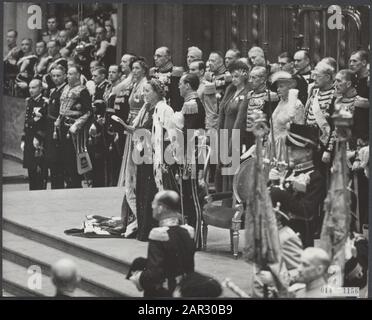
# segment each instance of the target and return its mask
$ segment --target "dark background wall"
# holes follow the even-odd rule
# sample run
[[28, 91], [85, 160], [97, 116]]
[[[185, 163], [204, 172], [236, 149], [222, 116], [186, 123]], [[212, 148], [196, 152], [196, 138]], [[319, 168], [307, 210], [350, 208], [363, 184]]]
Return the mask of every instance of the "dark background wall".
[[212, 49], [224, 52], [231, 47], [237, 47], [246, 55], [249, 48], [254, 45], [262, 46], [266, 41], [268, 56], [271, 61], [276, 60], [277, 55], [284, 51], [292, 52], [301, 47], [308, 48], [315, 63], [323, 56], [332, 55], [335, 59], [338, 55], [340, 65], [345, 66], [351, 52], [359, 47], [369, 48], [369, 41], [368, 8], [364, 6], [354, 7], [343, 7], [345, 29], [338, 31], [329, 29], [327, 25], [328, 16], [327, 7], [303, 6], [232, 5], [127, 5], [119, 5], [118, 12], [119, 33], [122, 37], [118, 54], [127, 51], [136, 53], [145, 56], [150, 62], [155, 49], [160, 46], [169, 46], [173, 54], [174, 63], [184, 65], [187, 48], [192, 45], [200, 47], [205, 54], [204, 60]]

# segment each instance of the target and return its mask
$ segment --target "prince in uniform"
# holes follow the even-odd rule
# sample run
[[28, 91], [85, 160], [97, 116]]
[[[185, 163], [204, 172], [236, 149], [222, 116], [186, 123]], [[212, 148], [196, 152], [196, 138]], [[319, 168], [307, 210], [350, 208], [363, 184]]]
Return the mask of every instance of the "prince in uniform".
[[[271, 197], [274, 205], [279, 202], [281, 210], [289, 215], [290, 219], [288, 225], [296, 232], [300, 233], [301, 239], [305, 247], [312, 246], [315, 233], [320, 228], [319, 215], [319, 210], [326, 194], [324, 178], [314, 164], [313, 159], [316, 151], [318, 138], [318, 132], [316, 128], [298, 124], [291, 124], [290, 130], [286, 142], [289, 148], [289, 156], [292, 168], [285, 175], [283, 182], [279, 185], [275, 185], [271, 186]], [[273, 171], [277, 169], [272, 169], [269, 175], [269, 179], [274, 180]]]
[[91, 106], [91, 99], [88, 91], [85, 86], [81, 85], [80, 81], [81, 73], [77, 67], [71, 67], [68, 72], [67, 76], [68, 84], [63, 90], [60, 99], [60, 110], [58, 119], [56, 121], [56, 125], [59, 131], [64, 158], [63, 160], [67, 183], [67, 188], [81, 188], [81, 178], [77, 170], [77, 152], [85, 150], [77, 150], [81, 145], [85, 146], [85, 125], [90, 118], [92, 113]]
[[201, 219], [202, 211], [199, 199], [198, 185], [199, 171], [199, 165], [196, 163], [188, 163], [188, 157], [193, 155], [188, 153], [191, 146], [195, 144], [195, 148], [196, 152], [195, 159], [197, 159], [198, 150], [196, 145], [200, 142], [192, 137], [192, 141], [188, 141], [188, 130], [197, 130], [205, 128], [205, 111], [202, 103], [198, 97], [197, 90], [199, 86], [199, 77], [195, 74], [186, 74], [181, 77], [179, 84], [179, 87], [181, 95], [184, 99], [184, 103], [181, 111], [184, 120], [183, 133], [185, 144], [185, 155], [187, 160], [184, 165], [185, 173], [182, 181], [183, 187], [183, 195], [182, 199], [183, 203], [183, 209], [188, 217], [188, 223], [195, 228], [196, 231], [195, 240], [197, 248], [201, 247]]
[[61, 95], [67, 84], [66, 79], [66, 69], [60, 65], [56, 65], [51, 71], [51, 77], [55, 86], [52, 90], [49, 97], [49, 102], [47, 112], [47, 120], [46, 143], [46, 157], [48, 168], [50, 169], [51, 183], [51, 189], [59, 189], [64, 188], [63, 154], [55, 125], [55, 122], [59, 116]]

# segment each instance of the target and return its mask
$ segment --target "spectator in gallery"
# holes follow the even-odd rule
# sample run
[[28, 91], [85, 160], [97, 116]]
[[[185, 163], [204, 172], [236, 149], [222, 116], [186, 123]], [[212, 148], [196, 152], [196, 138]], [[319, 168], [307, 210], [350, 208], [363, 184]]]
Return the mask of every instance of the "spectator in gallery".
[[54, 15], [53, 17], [49, 17], [47, 21], [47, 31], [45, 31], [42, 35], [42, 40], [46, 43], [47, 43], [52, 40], [57, 40], [59, 35], [57, 19]]

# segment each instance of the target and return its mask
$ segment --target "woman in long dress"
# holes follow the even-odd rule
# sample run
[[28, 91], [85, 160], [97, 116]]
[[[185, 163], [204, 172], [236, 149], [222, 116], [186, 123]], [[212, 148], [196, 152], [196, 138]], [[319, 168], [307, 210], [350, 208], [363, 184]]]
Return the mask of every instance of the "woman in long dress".
[[[245, 117], [238, 117], [238, 113], [246, 114], [247, 106], [246, 99], [245, 99], [249, 91], [248, 81], [249, 73], [249, 68], [243, 61], [237, 61], [230, 64], [229, 69], [232, 76], [232, 84], [227, 88], [223, 99], [221, 102], [219, 110], [219, 129], [228, 129], [228, 137], [229, 153], [231, 153], [233, 147], [234, 149], [240, 148], [240, 141], [232, 141], [232, 135], [233, 129], [239, 130], [243, 130], [245, 126]], [[216, 191], [223, 192], [232, 191], [232, 187], [233, 175], [221, 175], [221, 166], [224, 165], [219, 163], [216, 174]]]
[[[151, 79], [144, 85], [144, 97], [145, 103], [134, 120], [132, 126], [127, 126], [126, 130], [132, 134], [133, 149], [129, 156], [136, 166], [136, 173], [135, 182], [132, 180], [127, 183], [132, 189], [134, 186], [136, 208], [137, 228], [137, 239], [141, 241], [147, 241], [149, 233], [152, 228], [156, 226], [156, 222], [152, 217], [152, 202], [155, 195], [158, 191], [163, 189], [163, 181], [167, 180], [166, 173], [163, 169], [164, 133], [167, 132], [171, 137], [173, 126], [173, 109], [164, 101], [165, 93], [165, 87], [159, 80]], [[138, 134], [138, 129], [142, 129], [147, 130], [145, 136], [141, 138]]]
[[277, 92], [280, 100], [272, 115], [272, 126], [268, 138], [266, 150], [266, 156], [276, 164], [280, 166], [282, 163], [283, 167], [289, 164], [288, 153], [288, 149], [285, 142], [289, 127], [291, 123], [303, 124], [305, 116], [304, 107], [302, 103], [298, 98], [298, 90], [294, 89], [296, 86], [296, 81], [291, 74], [285, 71], [278, 71], [272, 75], [272, 83], [277, 83]]
[[[132, 228], [137, 228], [137, 222], [135, 221], [136, 213], [136, 198], [135, 194], [136, 176], [136, 167], [132, 159], [132, 154], [133, 144], [131, 135], [127, 135], [124, 150], [122, 163], [118, 181], [118, 186], [125, 186], [125, 192], [122, 204], [121, 214], [124, 227], [133, 222]], [[137, 58], [130, 64], [131, 74], [130, 79], [122, 90], [126, 90], [129, 94], [128, 101], [128, 124], [133, 126], [133, 121], [137, 116], [144, 103], [144, 88], [147, 82], [147, 79], [149, 68], [142, 58]]]

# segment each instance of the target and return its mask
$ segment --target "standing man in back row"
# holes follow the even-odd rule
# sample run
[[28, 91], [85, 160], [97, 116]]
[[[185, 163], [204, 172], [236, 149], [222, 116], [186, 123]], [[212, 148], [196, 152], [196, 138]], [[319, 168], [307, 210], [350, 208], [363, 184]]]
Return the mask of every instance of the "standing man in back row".
[[170, 49], [166, 47], [161, 47], [155, 50], [154, 59], [155, 67], [151, 68], [149, 72], [150, 77], [157, 79], [165, 85], [166, 89], [166, 95], [167, 103], [171, 106], [174, 111], [178, 111], [182, 108], [183, 100], [180, 94], [178, 87], [179, 81], [184, 71], [183, 67], [177, 67], [173, 65], [172, 60]]
[[56, 65], [51, 71], [51, 77], [55, 87], [51, 91], [49, 98], [47, 113], [47, 118], [46, 143], [45, 148], [47, 165], [50, 170], [51, 184], [51, 189], [59, 189], [64, 188], [63, 155], [60, 142], [58, 138], [55, 122], [59, 116], [61, 95], [67, 84], [66, 79], [66, 69], [60, 65]]

